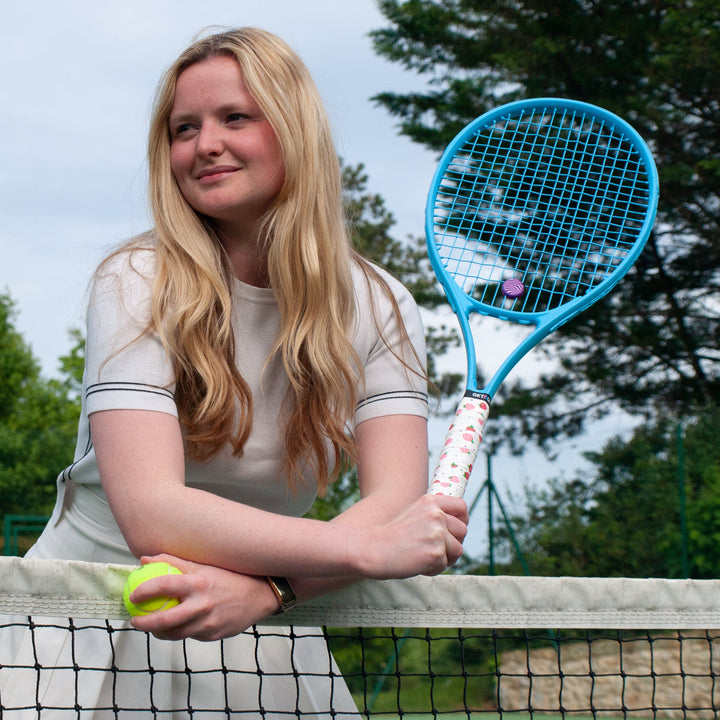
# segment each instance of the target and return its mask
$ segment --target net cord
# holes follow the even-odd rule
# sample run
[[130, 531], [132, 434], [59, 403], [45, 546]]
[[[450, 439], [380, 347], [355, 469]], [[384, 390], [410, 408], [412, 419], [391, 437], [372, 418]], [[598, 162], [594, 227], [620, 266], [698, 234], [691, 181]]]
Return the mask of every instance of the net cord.
[[[348, 588], [301, 604], [285, 614], [268, 618], [264, 624], [277, 625], [352, 627], [425, 627], [530, 628], [697, 629], [720, 628], [720, 580], [705, 580], [442, 575], [435, 577], [420, 577], [404, 580], [362, 581]], [[1, 557], [0, 562], [0, 614], [109, 619], [128, 620], [121, 598], [125, 580], [134, 567], [72, 561]]]

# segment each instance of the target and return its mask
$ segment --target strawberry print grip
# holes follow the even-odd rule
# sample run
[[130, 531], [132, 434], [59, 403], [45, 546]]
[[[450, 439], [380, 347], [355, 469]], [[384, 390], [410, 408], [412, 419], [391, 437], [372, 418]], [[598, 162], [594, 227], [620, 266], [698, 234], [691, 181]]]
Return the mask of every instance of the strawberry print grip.
[[482, 437], [483, 428], [489, 414], [489, 401], [485, 394], [469, 392], [461, 401], [452, 424], [449, 429], [434, 473], [430, 485], [430, 494], [462, 497], [476, 457]]

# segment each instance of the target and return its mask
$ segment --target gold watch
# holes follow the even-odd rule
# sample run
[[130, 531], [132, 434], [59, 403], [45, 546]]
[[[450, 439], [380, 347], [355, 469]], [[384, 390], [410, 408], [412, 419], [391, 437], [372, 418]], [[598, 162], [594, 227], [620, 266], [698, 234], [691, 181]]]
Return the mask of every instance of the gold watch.
[[294, 591], [287, 578], [281, 577], [275, 577], [267, 576], [266, 580], [276, 596], [280, 606], [274, 614], [281, 614], [295, 606], [297, 601]]

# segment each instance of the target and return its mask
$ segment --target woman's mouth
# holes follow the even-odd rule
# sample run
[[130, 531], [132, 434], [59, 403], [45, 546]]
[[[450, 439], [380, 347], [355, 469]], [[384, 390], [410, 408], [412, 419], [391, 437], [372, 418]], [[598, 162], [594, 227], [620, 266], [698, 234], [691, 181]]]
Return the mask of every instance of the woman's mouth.
[[196, 180], [203, 182], [212, 182], [220, 180], [237, 171], [239, 168], [232, 166], [213, 166], [204, 169], [197, 173]]

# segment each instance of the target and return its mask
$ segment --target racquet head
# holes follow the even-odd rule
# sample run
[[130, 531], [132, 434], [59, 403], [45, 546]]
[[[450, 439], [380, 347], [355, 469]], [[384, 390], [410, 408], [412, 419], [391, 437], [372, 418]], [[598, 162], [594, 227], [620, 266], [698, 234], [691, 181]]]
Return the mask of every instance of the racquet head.
[[[598, 107], [572, 100], [534, 99], [504, 105], [471, 122], [449, 145], [440, 161], [430, 189], [426, 212], [426, 232], [429, 257], [461, 325], [467, 357], [467, 389], [446, 437], [430, 486], [431, 493], [462, 496], [477, 453], [493, 395], [513, 366], [547, 334], [606, 294], [620, 281], [638, 257], [652, 229], [658, 200], [657, 172], [647, 145], [627, 122]], [[478, 390], [474, 340], [470, 331], [469, 316], [474, 312], [536, 327], [507, 357], [484, 388]]]
[[[468, 352], [468, 388], [474, 389], [475, 358], [466, 318], [473, 312], [537, 326], [533, 341], [517, 351], [523, 354], [542, 337], [610, 291], [635, 262], [652, 229], [658, 198], [657, 172], [648, 147], [632, 127], [616, 115], [587, 103], [560, 99], [532, 99], [504, 105], [476, 119], [458, 134], [443, 154], [430, 189], [426, 211], [426, 229], [429, 257], [462, 326]], [[491, 397], [509, 369], [519, 358], [509, 358], [485, 391]]]

